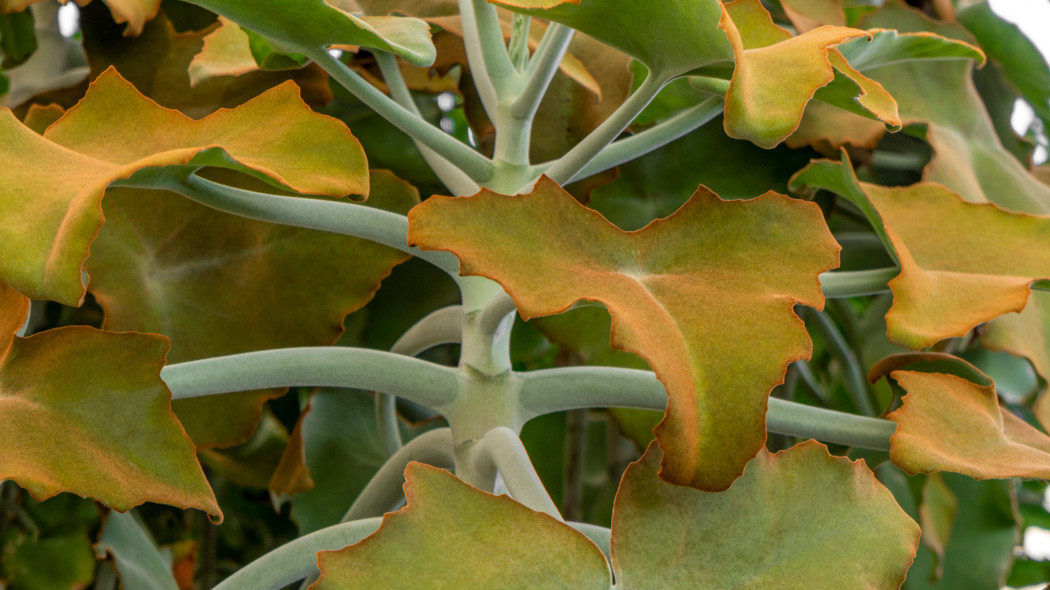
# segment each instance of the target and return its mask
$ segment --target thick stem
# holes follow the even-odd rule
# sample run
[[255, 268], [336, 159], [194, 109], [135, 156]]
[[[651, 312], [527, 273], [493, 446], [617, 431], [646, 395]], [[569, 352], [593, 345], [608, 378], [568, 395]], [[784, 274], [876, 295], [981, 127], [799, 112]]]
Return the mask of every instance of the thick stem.
[[[522, 383], [519, 398], [528, 417], [579, 408], [598, 407], [622, 407], [661, 410], [665, 409], [667, 398], [664, 387], [652, 372], [608, 367], [571, 367], [536, 371], [520, 374]], [[890, 421], [828, 410], [770, 397], [766, 417], [768, 430], [777, 433], [878, 450], [888, 450], [890, 436], [897, 426]]]
[[[492, 24], [483, 5], [481, 11], [476, 10], [479, 4], [486, 5], [484, 1], [478, 2], [474, 0], [458, 0], [463, 33], [464, 46], [471, 75], [483, 107], [490, 119], [495, 120], [499, 98], [494, 80], [500, 67], [495, 62], [496, 56], [488, 56], [489, 53], [506, 55], [506, 47], [503, 43], [502, 35], [497, 18], [495, 25], [495, 35], [491, 32]], [[489, 60], [493, 60], [496, 71], [490, 71]], [[507, 65], [513, 69], [507, 56]], [[495, 41], [498, 34], [498, 43]]]
[[286, 225], [309, 228], [362, 238], [382, 244], [416, 256], [437, 266], [454, 278], [458, 279], [459, 260], [451, 253], [440, 251], [424, 251], [407, 245], [408, 220], [405, 216], [384, 210], [348, 203], [262, 193], [232, 187], [211, 181], [192, 174], [177, 177], [172, 174], [163, 173], [140, 183], [130, 180], [119, 181], [111, 185], [171, 190], [209, 207], [239, 216]]
[[517, 119], [531, 121], [534, 116], [551, 81], [557, 72], [561, 62], [570, 44], [575, 31], [568, 27], [556, 23], [549, 25], [535, 55], [529, 63], [526, 70], [527, 80], [524, 88], [511, 107], [511, 114]]
[[215, 590], [279, 590], [296, 581], [317, 573], [317, 553], [321, 551], [339, 550], [360, 541], [377, 530], [381, 524], [382, 518], [370, 518], [327, 527], [289, 542], [266, 554], [241, 569], [212, 589]]
[[[462, 306], [456, 305], [439, 309], [422, 318], [402, 335], [391, 348], [391, 353], [413, 357], [435, 346], [460, 342], [464, 316]], [[378, 392], [375, 395], [377, 424], [380, 436], [388, 455], [393, 455], [402, 445], [396, 410], [396, 396]]]
[[838, 298], [871, 295], [890, 291], [887, 282], [901, 273], [899, 268], [893, 267], [859, 271], [829, 271], [819, 275], [822, 291], [826, 298]]
[[357, 497], [341, 521], [348, 522], [381, 515], [391, 510], [403, 497], [402, 488], [405, 470], [409, 462], [415, 461], [442, 468], [452, 469], [454, 465], [451, 432], [447, 427], [426, 432], [413, 439], [387, 460]]
[[632, 136], [617, 140], [607, 146], [585, 166], [568, 181], [572, 182], [596, 174], [640, 157], [662, 147], [700, 127], [719, 115], [724, 107], [722, 98], [711, 97], [659, 123]]
[[439, 412], [457, 398], [459, 370], [384, 351], [344, 347], [305, 347], [259, 351], [174, 364], [162, 368], [160, 375], [172, 392], [172, 400], [235, 392], [279, 387], [308, 386], [350, 388], [372, 390], [395, 394]]
[[[417, 140], [413, 139], [414, 144], [431, 169], [454, 195], [466, 195], [475, 194], [481, 188], [471, 178], [438, 153]], [[422, 118], [417, 106], [404, 80], [395, 55], [377, 50], [374, 55], [385, 82], [391, 94], [395, 101], [416, 116]]]
[[558, 184], [564, 185], [578, 174], [596, 155], [613, 141], [635, 119], [661, 90], [667, 81], [650, 75], [642, 83], [640, 87], [604, 121], [583, 140], [553, 164], [545, 173]]
[[507, 427], [500, 426], [490, 430], [474, 448], [474, 457], [475, 473], [484, 474], [485, 479], [494, 479], [497, 471], [502, 478], [511, 497], [518, 502], [536, 511], [544, 513], [559, 520], [563, 519], [547, 492], [517, 434]]
[[322, 50], [313, 53], [309, 56], [323, 68], [329, 75], [353, 94], [367, 106], [411, 137], [439, 153], [477, 183], [483, 183], [492, 176], [492, 163], [482, 155], [411, 112], [380, 91], [363, 78], [340, 61]]

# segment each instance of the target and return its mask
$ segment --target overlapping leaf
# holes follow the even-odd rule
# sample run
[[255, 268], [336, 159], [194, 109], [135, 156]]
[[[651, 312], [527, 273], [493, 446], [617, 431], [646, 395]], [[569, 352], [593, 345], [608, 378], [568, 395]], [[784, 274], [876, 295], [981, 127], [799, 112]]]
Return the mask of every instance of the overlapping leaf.
[[[435, 50], [430, 38], [428, 25], [421, 20], [407, 17], [373, 16], [357, 16], [342, 9], [345, 3], [334, 0], [301, 0], [292, 4], [281, 0], [258, 0], [249, 4], [238, 0], [190, 0], [194, 4], [199, 5], [259, 34], [287, 49], [314, 56], [331, 46], [351, 45], [377, 49], [395, 54], [414, 65], [427, 66], [435, 60]], [[351, 4], [345, 8], [354, 9]]]
[[[156, 16], [160, 8], [161, 0], [103, 0], [117, 23], [128, 23], [124, 35], [135, 36], [141, 33], [145, 23]], [[43, 0], [0, 0], [0, 13], [16, 12]], [[85, 5], [89, 0], [78, 2]]]
[[895, 304], [887, 315], [888, 333], [892, 341], [914, 348], [929, 346], [943, 338], [962, 335], [978, 324], [1025, 307], [1032, 282], [1050, 276], [1050, 217], [1011, 213], [991, 204], [968, 204], [942, 185], [926, 182], [903, 188], [889, 188], [858, 181], [845, 157], [843, 163], [823, 161], [813, 163], [792, 179], [793, 191], [805, 186], [830, 189], [851, 200], [867, 213], [873, 225], [896, 255], [901, 267], [901, 274], [890, 282]]
[[[98, 77], [82, 102], [49, 127], [43, 137], [20, 124], [8, 110], [0, 110], [0, 127], [5, 135], [0, 154], [7, 163], [6, 190], [0, 198], [0, 242], [6, 254], [0, 261], [0, 278], [31, 297], [52, 299], [70, 305], [78, 305], [83, 299], [82, 264], [102, 223], [100, 201], [107, 185], [142, 168], [178, 164], [235, 168], [292, 190], [335, 195], [368, 193], [364, 154], [358, 142], [340, 122], [315, 114], [299, 100], [294, 84], [281, 85], [237, 109], [216, 113], [197, 122], [158, 106], [143, 97], [113, 71]], [[120, 113], [121, 125], [112, 125], [113, 113]]]
[[726, 100], [726, 131], [730, 136], [750, 140], [763, 147], [772, 147], [782, 141], [796, 129], [806, 105], [821, 87], [824, 93], [842, 95], [826, 101], [849, 105], [855, 96], [859, 106], [894, 129], [900, 127], [893, 98], [879, 85], [856, 70], [835, 47], [850, 39], [869, 36], [867, 32], [845, 27], [824, 26], [795, 37], [774, 24], [768, 13], [757, 0], [738, 0], [726, 5], [720, 25], [732, 44], [735, 55], [736, 65]]
[[[670, 393], [667, 414], [655, 433], [665, 453], [663, 477], [713, 491], [727, 488], [764, 443], [766, 395], [783, 377], [787, 363], [810, 354], [810, 340], [791, 307], [797, 303], [820, 307], [824, 304], [816, 275], [837, 265], [837, 248], [816, 206], [771, 193], [750, 201], [723, 201], [703, 187], [674, 215], [630, 234], [620, 231], [595, 212], [585, 209], [549, 179], [542, 178], [528, 196], [510, 197], [485, 191], [469, 199], [431, 198], [410, 212], [410, 241], [423, 248], [449, 250], [460, 256], [463, 274], [480, 274], [500, 281], [515, 300], [524, 318], [560, 313], [582, 298], [604, 302], [613, 316], [612, 344], [646, 358]], [[762, 339], [751, 339], [748, 334], [762, 330]]]
[[763, 449], [729, 490], [715, 494], [669, 484], [655, 477], [660, 453], [654, 445], [624, 473], [614, 508], [612, 535], [612, 561], [618, 587], [645, 589], [680, 588], [768, 588], [787, 589], [899, 588], [915, 554], [921, 532], [862, 461], [856, 463], [829, 454], [824, 446], [811, 440], [773, 455]]
[[611, 583], [607, 562], [598, 547], [566, 525], [546, 515], [534, 512], [504, 496], [493, 496], [464, 484], [449, 472], [412, 462], [407, 468], [405, 490], [408, 507], [384, 517], [383, 524], [376, 533], [357, 544], [336, 552], [321, 552], [318, 559], [322, 577], [312, 588], [323, 590], [350, 588], [494, 588], [512, 585], [531, 588], [609, 589]]
[[890, 456], [894, 463], [910, 474], [949, 471], [965, 474], [976, 479], [1027, 477], [1050, 479], [1050, 438], [1000, 406], [994, 384], [975, 368], [959, 358], [957, 362], [982, 376], [987, 383], [978, 383], [954, 374], [898, 369], [888, 373], [908, 393], [902, 400], [902, 406], [887, 416], [898, 425], [890, 440]]
[[153, 335], [105, 332], [85, 327], [66, 327], [19, 339], [14, 334], [24, 318], [28, 300], [9, 287], [0, 283], [0, 414], [0, 479], [11, 479], [40, 500], [64, 491], [96, 499], [121, 511], [149, 501], [202, 510], [221, 520], [219, 507], [196, 458], [194, 447], [170, 409], [170, 393], [159, 376], [168, 347], [167, 339]]
[[[89, 289], [106, 312], [104, 329], [152, 332], [167, 335], [172, 341], [169, 363], [271, 348], [328, 345], [340, 337], [344, 316], [366, 304], [393, 267], [408, 255], [373, 242], [332, 233], [261, 222], [219, 212], [172, 193], [149, 190], [111, 189], [103, 203], [107, 222], [96, 241], [86, 267], [92, 278]], [[173, 408], [199, 447], [226, 446], [243, 441], [257, 424], [262, 403], [282, 391], [271, 390], [175, 401]], [[419, 199], [414, 188], [385, 171], [376, 171], [371, 178], [371, 195], [366, 205], [406, 213]], [[232, 284], [251, 299], [227, 296]], [[247, 178], [235, 183], [246, 187]]]
[[100, 559], [111, 555], [123, 589], [128, 590], [179, 590], [169, 560], [165, 559], [147, 530], [132, 513], [123, 514], [111, 511], [107, 516], [95, 548], [96, 554]]

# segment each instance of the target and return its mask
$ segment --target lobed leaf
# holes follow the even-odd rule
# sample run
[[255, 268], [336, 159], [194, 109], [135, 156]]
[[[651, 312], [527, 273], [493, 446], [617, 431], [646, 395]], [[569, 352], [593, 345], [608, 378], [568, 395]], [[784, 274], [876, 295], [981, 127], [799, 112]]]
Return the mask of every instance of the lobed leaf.
[[395, 54], [411, 64], [424, 67], [434, 63], [435, 49], [430, 39], [429, 26], [423, 21], [415, 18], [383, 16], [357, 16], [341, 8], [347, 3], [336, 0], [301, 0], [292, 4], [281, 0], [259, 0], [247, 4], [238, 0], [189, 0], [194, 4], [201, 6], [261, 35], [285, 48], [312, 56], [333, 46], [357, 46], [377, 49]]
[[[107, 221], [93, 247], [86, 268], [92, 278], [89, 289], [106, 313], [103, 329], [160, 333], [172, 339], [171, 363], [271, 348], [332, 345], [343, 331], [343, 318], [367, 303], [394, 266], [409, 256], [369, 241], [343, 235], [257, 221], [217, 211], [170, 192], [150, 190], [112, 188], [103, 203]], [[284, 390], [268, 390], [174, 401], [173, 407], [198, 447], [229, 446], [246, 440], [258, 422], [263, 403]], [[367, 182], [372, 195], [365, 205], [406, 213], [419, 199], [415, 188], [386, 171], [375, 171]], [[231, 178], [225, 183], [262, 191], [266, 188], [260, 180]], [[244, 296], [229, 296], [231, 286]]]
[[1028, 477], [1050, 479], [1050, 438], [1000, 406], [993, 385], [981, 385], [955, 375], [904, 370], [896, 370], [889, 375], [909, 393], [902, 399], [902, 406], [886, 417], [899, 425], [890, 440], [892, 461], [909, 474], [951, 471], [964, 474], [977, 479]]
[[[178, 164], [225, 167], [239, 170], [292, 190], [340, 196], [368, 191], [364, 152], [357, 141], [341, 123], [314, 113], [300, 101], [295, 86], [286, 82], [236, 109], [218, 112], [198, 121], [160, 107], [142, 96], [116, 73], [109, 70], [94, 81], [84, 99], [46, 130], [42, 137], [18, 122], [8, 109], [0, 110], [0, 127], [8, 139], [0, 147], [0, 154], [8, 162], [7, 191], [0, 198], [0, 244], [14, 244], [0, 262], [0, 279], [31, 297], [55, 300], [68, 305], [79, 305], [83, 299], [82, 266], [102, 222], [100, 202], [107, 185], [144, 168]], [[121, 113], [120, 125], [113, 125], [113, 113]]]
[[58, 328], [26, 338], [14, 337], [14, 330], [21, 325], [28, 300], [9, 287], [0, 283], [0, 381], [0, 479], [11, 479], [39, 500], [65, 491], [96, 499], [121, 512], [148, 501], [204, 510], [220, 521], [222, 514], [196, 457], [194, 447], [170, 409], [170, 393], [159, 375], [169, 345], [165, 338], [146, 334], [105, 332], [87, 327]]
[[318, 560], [322, 576], [311, 588], [315, 590], [329, 590], [347, 588], [503, 588], [510, 582], [517, 586], [542, 589], [553, 588], [609, 588], [611, 583], [607, 562], [598, 547], [566, 525], [544, 514], [533, 511], [505, 496], [494, 496], [466, 485], [446, 471], [413, 462], [406, 468], [406, 508], [384, 516], [382, 525], [374, 534], [357, 544], [338, 551], [320, 552]]
[[643, 589], [652, 588], [771, 588], [784, 589], [899, 588], [918, 547], [920, 530], [863, 463], [831, 456], [820, 442], [808, 441], [773, 455], [763, 449], [729, 490], [715, 494], [666, 483], [655, 476], [661, 453], [654, 445], [625, 472], [615, 501], [612, 530], [612, 561], [618, 587]]
[[[766, 399], [770, 389], [782, 380], [787, 363], [809, 356], [811, 343], [792, 307], [797, 303], [819, 307], [824, 305], [816, 275], [837, 265], [837, 248], [816, 205], [770, 193], [749, 201], [723, 201], [702, 186], [677, 213], [635, 232], [622, 232], [593, 211], [584, 208], [554, 182], [542, 177], [531, 194], [511, 197], [485, 191], [467, 198], [432, 197], [409, 213], [409, 241], [425, 249], [449, 250], [460, 257], [462, 274], [487, 276], [500, 282], [515, 301], [523, 318], [557, 314], [583, 299], [603, 302], [613, 315], [612, 344], [638, 354], [648, 361], [669, 391], [668, 410], [655, 433], [665, 453], [662, 475], [669, 480], [710, 490], [725, 490], [764, 443]], [[761, 330], [761, 340], [748, 336]]]
[[889, 283], [894, 295], [893, 307], [887, 315], [888, 335], [892, 341], [913, 348], [929, 346], [944, 338], [962, 335], [978, 324], [1025, 307], [1033, 282], [1050, 276], [1050, 217], [1012, 213], [992, 204], [969, 204], [942, 185], [927, 181], [905, 188], [889, 188], [858, 181], [845, 155], [842, 163], [825, 161], [815, 162], [797, 174], [791, 181], [793, 191], [805, 186], [830, 189], [854, 202], [865, 212], [898, 260], [902, 272]]

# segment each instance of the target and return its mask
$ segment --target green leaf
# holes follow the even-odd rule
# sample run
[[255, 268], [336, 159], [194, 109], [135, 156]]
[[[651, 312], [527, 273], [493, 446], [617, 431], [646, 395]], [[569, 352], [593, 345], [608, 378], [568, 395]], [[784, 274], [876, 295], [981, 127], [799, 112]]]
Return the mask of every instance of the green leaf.
[[158, 375], [168, 349], [167, 339], [155, 335], [105, 332], [85, 327], [65, 327], [22, 338], [13, 336], [24, 316], [28, 300], [0, 283], [0, 409], [5, 419], [0, 422], [0, 479], [12, 479], [39, 500], [66, 491], [95, 499], [117, 510], [125, 510], [148, 501], [204, 510], [220, 521], [221, 513], [194, 453], [194, 447], [170, 409], [170, 393]]
[[619, 50], [644, 64], [658, 80], [665, 81], [687, 74], [704, 66], [732, 60], [732, 49], [718, 28], [721, 11], [718, 0], [689, 0], [663, 4], [656, 8], [647, 3], [630, 0], [593, 0], [586, 2], [567, 0], [494, 0], [495, 4], [503, 5], [513, 10], [567, 25]]
[[436, 51], [430, 39], [429, 26], [423, 21], [415, 18], [382, 16], [356, 16], [337, 7], [338, 2], [329, 3], [325, 0], [302, 0], [293, 4], [278, 0], [260, 0], [247, 4], [238, 0], [191, 0], [191, 3], [204, 7], [276, 43], [286, 50], [294, 50], [309, 56], [314, 56], [332, 46], [357, 46], [377, 49], [395, 54], [414, 66], [427, 67], [434, 62]]
[[895, 302], [887, 315], [888, 335], [892, 341], [914, 348], [929, 346], [944, 338], [963, 335], [978, 324], [1009, 312], [1021, 311], [1028, 301], [1031, 283], [1050, 276], [1050, 249], [1043, 247], [1050, 242], [1050, 217], [1012, 213], [992, 204], [968, 203], [938, 183], [924, 182], [909, 187], [889, 188], [858, 181], [845, 156], [843, 163], [823, 161], [813, 163], [794, 177], [791, 183], [793, 191], [807, 186], [831, 189], [859, 206], [901, 264], [901, 274], [890, 282]]
[[[765, 441], [765, 409], [768, 392], [782, 380], [787, 363], [809, 355], [811, 343], [792, 307], [795, 303], [823, 306], [817, 274], [837, 265], [837, 249], [817, 206], [770, 193], [749, 201], [724, 201], [702, 187], [676, 214], [634, 233], [621, 232], [598, 214], [583, 207], [551, 180], [542, 177], [530, 195], [509, 197], [486, 191], [467, 198], [432, 197], [410, 212], [409, 241], [425, 249], [450, 250], [460, 257], [463, 275], [479, 274], [499, 281], [514, 298], [523, 319], [560, 313], [582, 298], [604, 303], [613, 317], [612, 345], [640, 355], [652, 366], [669, 392], [668, 411], [656, 434], [665, 452], [663, 476], [672, 481], [712, 490], [726, 489]], [[746, 336], [751, 330], [763, 330], [760, 342]]]
[[[92, 278], [89, 289], [106, 312], [103, 329], [160, 333], [173, 340], [169, 363], [274, 348], [333, 344], [341, 334], [344, 316], [366, 304], [394, 265], [408, 258], [405, 254], [369, 241], [343, 235], [257, 221], [223, 213], [168, 192], [119, 188], [110, 190], [102, 206], [107, 222], [96, 240], [86, 267]], [[263, 401], [284, 392], [278, 389], [175, 401], [173, 407], [198, 447], [227, 446], [244, 441], [257, 425]], [[406, 213], [419, 199], [414, 188], [385, 171], [377, 171], [370, 176], [371, 198], [363, 205]], [[228, 184], [266, 190], [263, 182], [246, 177], [229, 179]], [[241, 298], [228, 296], [230, 285], [252, 295], [250, 303]]]
[[31, 10], [27, 9], [22, 11], [9, 14], [0, 14], [0, 54], [4, 55], [0, 68], [7, 69], [25, 62], [37, 49], [37, 42], [34, 27], [34, 20]]
[[[82, 264], [103, 221], [99, 204], [106, 186], [142, 168], [178, 164], [235, 168], [291, 190], [340, 196], [368, 191], [364, 152], [343, 124], [315, 114], [299, 100], [297, 91], [292, 84], [284, 84], [233, 110], [219, 112], [198, 121], [161, 108], [145, 98], [113, 71], [96, 78], [84, 99], [41, 136], [19, 123], [8, 110], [0, 110], [0, 127], [8, 139], [0, 148], [0, 155], [8, 164], [7, 189], [0, 198], [0, 242], [21, 244], [19, 249], [0, 260], [0, 278], [30, 297], [52, 299], [73, 306], [83, 301]], [[120, 113], [120, 124], [114, 124], [113, 113]]]
[[612, 533], [612, 561], [618, 587], [645, 589], [650, 588], [769, 588], [786, 589], [899, 588], [919, 542], [920, 529], [897, 504], [891, 494], [877, 481], [865, 463], [831, 456], [822, 444], [810, 440], [773, 455], [763, 449], [729, 490], [715, 494], [666, 483], [656, 476], [661, 453], [654, 445], [625, 471], [614, 509]]
[[350, 588], [503, 588], [510, 581], [532, 588], [609, 589], [611, 582], [607, 562], [598, 547], [566, 525], [544, 514], [533, 511], [504, 496], [494, 496], [468, 486], [446, 471], [412, 462], [406, 470], [405, 491], [408, 505], [403, 509], [385, 516], [379, 530], [361, 542], [339, 551], [319, 553], [318, 561], [323, 575], [314, 587], [318, 590]]
[[1032, 107], [1045, 126], [1050, 128], [1050, 65], [1032, 41], [1013, 24], [1002, 19], [992, 11], [987, 2], [968, 3], [963, 9], [956, 12], [956, 19], [974, 36], [992, 60], [999, 63], [1006, 78]]
[[101, 559], [109, 555], [113, 558], [123, 590], [178, 590], [178, 586], [173, 576], [171, 562], [162, 555], [149, 533], [132, 513], [122, 513], [111, 511], [105, 520], [98, 542], [95, 546], [96, 555]]
[[933, 473], [926, 478], [922, 493], [922, 503], [918, 509], [922, 530], [921, 542], [934, 553], [935, 563], [934, 578], [938, 580], [943, 577], [945, 548], [950, 539], [952, 526], [958, 510], [958, 501], [939, 473]]
[[22, 533], [14, 535], [9, 539], [4, 539], [3, 550], [0, 554], [0, 562], [4, 583], [12, 590], [54, 590], [60, 588], [86, 588], [93, 581], [95, 564], [90, 538], [85, 530], [74, 530], [38, 538]]

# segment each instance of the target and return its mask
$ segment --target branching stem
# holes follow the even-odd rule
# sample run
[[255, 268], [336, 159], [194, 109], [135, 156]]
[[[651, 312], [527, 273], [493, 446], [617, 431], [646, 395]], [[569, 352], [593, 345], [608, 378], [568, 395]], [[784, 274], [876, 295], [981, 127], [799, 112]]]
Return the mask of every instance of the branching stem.
[[496, 471], [500, 474], [512, 498], [528, 507], [562, 521], [560, 513], [548, 494], [533, 465], [518, 435], [512, 430], [504, 426], [497, 426], [489, 431], [478, 444], [474, 451], [475, 471], [494, 481]]
[[[521, 374], [522, 384], [519, 398], [526, 411], [533, 416], [579, 408], [596, 407], [622, 407], [661, 410], [665, 409], [667, 397], [664, 387], [652, 372], [608, 367], [570, 367], [534, 371]], [[828, 410], [770, 397], [766, 419], [768, 430], [782, 434], [879, 450], [887, 450], [889, 437], [894, 432], [896, 425], [890, 421]]]

